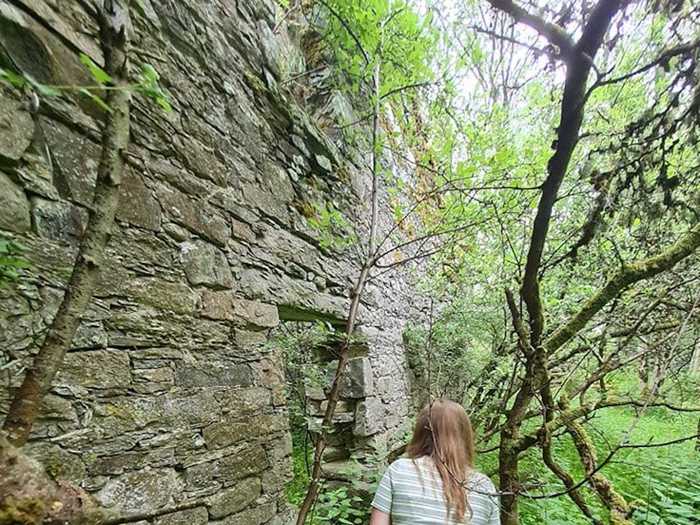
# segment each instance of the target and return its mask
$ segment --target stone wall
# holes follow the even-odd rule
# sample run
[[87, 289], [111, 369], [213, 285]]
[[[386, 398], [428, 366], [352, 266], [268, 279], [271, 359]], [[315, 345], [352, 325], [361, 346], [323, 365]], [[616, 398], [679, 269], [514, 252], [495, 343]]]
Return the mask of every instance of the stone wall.
[[[137, 95], [134, 102], [132, 139], [118, 217], [101, 281], [27, 448], [42, 460], [52, 474], [79, 483], [126, 521], [146, 520], [155, 524], [225, 522], [229, 524], [284, 523], [290, 519], [282, 488], [292, 473], [282, 357], [269, 342], [270, 332], [281, 320], [327, 319], [341, 326], [349, 305], [348, 292], [358, 271], [356, 247], [339, 253], [324, 247], [320, 232], [308, 222], [316, 207], [332, 202], [360, 232], [366, 231], [368, 186], [366, 156], [321, 130], [317, 122], [332, 122], [338, 112], [349, 111], [346, 99], [311, 78], [295, 93], [288, 89], [290, 76], [305, 70], [305, 57], [299, 45], [303, 27], [281, 23], [272, 0], [142, 1], [134, 9], [134, 75], [143, 62], [153, 63], [172, 98], [174, 112], [165, 114]], [[61, 299], [90, 203], [99, 148], [100, 110], [89, 101], [73, 95], [42, 100], [38, 113], [28, 112], [28, 98], [0, 87], [0, 234], [24, 243], [32, 265], [18, 285], [0, 290], [0, 409], [6, 410], [12, 387], [16, 386]], [[359, 316], [366, 349], [351, 363], [355, 391], [348, 393], [353, 449], [387, 448], [404, 435], [409, 401], [401, 334], [414, 305], [408, 280], [389, 273], [371, 283]], [[82, 52], [101, 62], [94, 24], [76, 1], [19, 0], [0, 3], [0, 60], [47, 84], [92, 84], [77, 55]], [[384, 229], [390, 226], [390, 216], [381, 217]]]

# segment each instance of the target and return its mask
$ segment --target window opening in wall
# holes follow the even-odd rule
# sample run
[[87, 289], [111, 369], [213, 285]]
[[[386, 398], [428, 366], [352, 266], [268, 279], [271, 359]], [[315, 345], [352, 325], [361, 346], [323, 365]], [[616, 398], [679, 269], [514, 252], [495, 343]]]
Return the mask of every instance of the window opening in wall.
[[[272, 334], [272, 343], [285, 369], [287, 402], [293, 449], [293, 477], [287, 486], [287, 500], [294, 506], [300, 505], [306, 493], [313, 464], [313, 452], [316, 436], [320, 430], [328, 393], [337, 363], [338, 351], [344, 336], [343, 327], [324, 321], [309, 321], [289, 320], [282, 321]], [[368, 506], [367, 497], [373, 492], [372, 475], [367, 476], [367, 468], [358, 459], [366, 460], [367, 455], [362, 449], [365, 444], [363, 439], [355, 435], [356, 410], [364, 395], [361, 386], [349, 376], [343, 387], [346, 395], [341, 395], [333, 421], [333, 428], [328, 437], [328, 444], [323, 457], [323, 488], [315, 511], [316, 515], [314, 523], [336, 523], [326, 519], [340, 509], [351, 523], [363, 523]], [[351, 361], [361, 361], [366, 353], [366, 345], [352, 344], [351, 349]]]

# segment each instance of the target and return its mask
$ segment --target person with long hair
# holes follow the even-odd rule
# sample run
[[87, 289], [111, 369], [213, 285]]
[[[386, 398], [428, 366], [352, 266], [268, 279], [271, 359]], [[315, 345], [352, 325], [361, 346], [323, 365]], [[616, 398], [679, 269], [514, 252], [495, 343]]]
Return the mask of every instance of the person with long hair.
[[499, 525], [499, 509], [496, 489], [488, 477], [474, 470], [474, 436], [471, 422], [463, 407], [452, 401], [440, 399], [427, 404], [418, 415], [412, 439], [407, 448], [406, 456], [397, 460], [390, 465], [380, 482], [373, 501], [370, 525], [454, 525], [458, 524], [481, 525]]

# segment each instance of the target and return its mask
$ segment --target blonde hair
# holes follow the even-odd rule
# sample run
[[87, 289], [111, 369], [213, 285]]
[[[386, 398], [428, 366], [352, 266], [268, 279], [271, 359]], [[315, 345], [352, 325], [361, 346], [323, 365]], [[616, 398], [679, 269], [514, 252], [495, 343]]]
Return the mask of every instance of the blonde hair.
[[468, 506], [465, 487], [467, 477], [472, 469], [475, 454], [473, 429], [469, 417], [462, 406], [450, 400], [440, 399], [427, 404], [418, 415], [411, 441], [407, 448], [407, 456], [413, 460], [423, 457], [430, 457], [438, 471], [442, 481], [448, 516], [452, 515], [457, 522], [463, 521]]

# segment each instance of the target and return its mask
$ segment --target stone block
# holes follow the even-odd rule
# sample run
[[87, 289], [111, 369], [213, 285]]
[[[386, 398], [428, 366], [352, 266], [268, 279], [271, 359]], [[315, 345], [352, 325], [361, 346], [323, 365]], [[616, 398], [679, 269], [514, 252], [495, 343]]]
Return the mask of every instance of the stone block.
[[[278, 178], [274, 183], [279, 183], [276, 187], [271, 183], [269, 189], [263, 188], [258, 184], [243, 184], [244, 197], [247, 202], [254, 203], [263, 214], [276, 219], [286, 224], [289, 220], [289, 213], [282, 197], [281, 192], [288, 193], [291, 200], [294, 194], [293, 190], [289, 194], [289, 188], [282, 184], [282, 180]], [[285, 174], [285, 176], [289, 185], [288, 179]]]
[[127, 352], [118, 350], [97, 350], [93, 351], [68, 352], [56, 378], [55, 385], [75, 385], [90, 388], [102, 389], [115, 388], [127, 388], [131, 383], [130, 359]]
[[251, 386], [253, 382], [253, 375], [250, 366], [246, 364], [221, 366], [222, 365], [214, 366], [207, 364], [195, 365], [183, 363], [179, 363], [175, 370], [175, 381], [178, 386], [191, 387], [234, 386]]
[[4, 173], [0, 172], [0, 212], [0, 229], [7, 230], [20, 233], [29, 230], [31, 226], [29, 202], [23, 190], [17, 185]]
[[86, 461], [91, 476], [98, 475], [114, 476], [123, 474], [125, 471], [141, 469], [147, 467], [160, 467], [171, 466], [176, 463], [174, 452], [174, 448], [160, 448], [153, 450], [145, 450], [121, 453], [122, 452], [110, 453], [111, 454], [94, 457]]
[[391, 429], [399, 426], [401, 422], [401, 418], [396, 414], [389, 414], [385, 419], [385, 425], [387, 429]]
[[160, 383], [166, 385], [173, 385], [175, 381], [175, 376], [171, 367], [162, 367], [161, 368], [145, 369], [140, 368], [133, 371], [135, 381], [139, 382], [154, 383]]
[[13, 172], [27, 193], [35, 195], [51, 200], [60, 200], [60, 195], [57, 188], [53, 183], [53, 173], [45, 158], [41, 155], [27, 150], [23, 156], [22, 163], [15, 167]]
[[208, 521], [208, 516], [207, 509], [203, 506], [166, 514], [157, 517], [153, 522], [154, 525], [206, 525]]
[[100, 348], [105, 348], [108, 343], [108, 336], [101, 321], [83, 321], [79, 326], [72, 344], [73, 348], [79, 349]]
[[237, 346], [239, 346], [244, 349], [247, 349], [251, 347], [259, 347], [265, 345], [268, 340], [268, 336], [264, 332], [244, 330], [245, 329], [236, 329], [235, 331], [234, 340]]
[[350, 459], [344, 459], [325, 463], [323, 466], [323, 474], [325, 479], [336, 480], [347, 482], [350, 482], [359, 479], [361, 472], [361, 467], [354, 461]]
[[345, 448], [341, 447], [333, 447], [329, 446], [324, 450], [323, 457], [323, 462], [334, 462], [349, 459], [350, 455], [349, 451]]
[[173, 312], [179, 314], [192, 314], [196, 311], [197, 295], [187, 285], [179, 282], [172, 282], [153, 277], [145, 277], [143, 278], [132, 279], [128, 282], [126, 293], [130, 298], [142, 305], [151, 306], [164, 311]]
[[294, 506], [290, 504], [285, 500], [279, 500], [278, 503], [278, 513], [272, 520], [268, 522], [268, 525], [294, 525], [296, 522], [296, 516], [298, 509]]
[[279, 495], [284, 486], [293, 479], [292, 464], [291, 458], [287, 458], [276, 464], [271, 468], [262, 474], [262, 481], [263, 491], [265, 495], [269, 495], [273, 497]]
[[[366, 397], [373, 395], [374, 389], [372, 373], [372, 369], [368, 358], [362, 357], [349, 360], [342, 381], [340, 393], [341, 397], [354, 399]], [[337, 361], [332, 361], [327, 368], [327, 372], [328, 384], [330, 385], [333, 379], [337, 366]]]
[[218, 519], [240, 511], [244, 509], [258, 498], [261, 493], [261, 479], [254, 477], [245, 479], [239, 482], [233, 487], [219, 492], [208, 499], [209, 511], [209, 515], [214, 519]]
[[371, 397], [359, 402], [356, 408], [355, 417], [355, 423], [353, 433], [358, 436], [367, 437], [377, 433], [383, 429], [383, 425], [385, 414], [385, 407], [381, 400], [375, 397]]
[[257, 387], [243, 389], [229, 389], [221, 393], [216, 397], [224, 413], [230, 413], [242, 415], [248, 415], [260, 412], [270, 404], [271, 400], [271, 395], [268, 389]]
[[179, 499], [182, 491], [182, 482], [174, 470], [169, 469], [146, 469], [125, 474], [109, 480], [105, 485], [96, 495], [98, 502], [107, 509], [119, 514], [123, 518], [135, 514], [150, 514], [164, 508], [175, 499]]
[[275, 360], [264, 358], [260, 364], [260, 373], [262, 380], [262, 384], [270, 389], [272, 393], [272, 401], [274, 406], [279, 406], [286, 405], [287, 401], [287, 390], [284, 370]]
[[191, 239], [192, 235], [188, 230], [182, 227], [175, 223], [170, 222], [166, 222], [163, 226], [163, 230], [171, 237], [177, 241], [181, 242]]
[[74, 243], [80, 238], [87, 222], [87, 212], [67, 202], [51, 201], [34, 196], [31, 200], [31, 213], [34, 230], [39, 236], [46, 239]]
[[153, 196], [151, 192], [145, 185], [142, 178], [131, 170], [127, 170], [124, 175], [120, 189], [120, 194], [119, 207], [117, 211], [117, 218], [129, 223], [149, 230], [156, 231], [160, 230], [161, 216], [161, 212], [159, 204]]
[[69, 452], [56, 445], [44, 442], [38, 442], [32, 441], [25, 446], [25, 450], [29, 456], [38, 460], [52, 478], [70, 481], [77, 484], [81, 483], [85, 479], [86, 473], [86, 468], [80, 456]]
[[34, 124], [30, 114], [23, 107], [23, 103], [19, 100], [7, 97], [0, 93], [0, 159], [6, 159], [15, 162], [19, 160], [31, 143], [34, 131]]
[[331, 173], [333, 170], [331, 160], [326, 157], [322, 155], [316, 154], [315, 158], [318, 165], [324, 172]]
[[276, 512], [276, 507], [274, 503], [267, 503], [228, 517], [220, 521], [210, 522], [223, 525], [259, 525], [268, 521], [273, 518]]
[[190, 457], [191, 464], [185, 463], [185, 482], [189, 488], [195, 489], [199, 487], [208, 486], [213, 482], [219, 482], [226, 486], [233, 486], [237, 480], [258, 474], [268, 468], [269, 464], [264, 448], [260, 445], [245, 445], [232, 449], [222, 449], [200, 456]]
[[[281, 437], [281, 438], [274, 441], [268, 451], [272, 458], [277, 461], [292, 455], [293, 451], [293, 443], [291, 435], [289, 432], [285, 432]], [[288, 423], [286, 420], [285, 423], [284, 429], [288, 431]]]
[[279, 324], [279, 314], [276, 306], [259, 302], [242, 299], [234, 299], [233, 304], [236, 317], [242, 320], [247, 324], [249, 328], [273, 328]]
[[256, 238], [255, 234], [251, 228], [248, 224], [237, 220], [231, 217], [232, 233], [233, 237], [242, 240], [250, 242], [255, 242]]
[[203, 429], [203, 435], [207, 448], [212, 449], [224, 448], [235, 444], [245, 440], [253, 440], [266, 435], [274, 433], [288, 430], [288, 421], [286, 416], [282, 414], [265, 414], [257, 416], [249, 416], [239, 420], [234, 416], [233, 420], [227, 418], [208, 426]]
[[322, 401], [326, 399], [326, 395], [322, 388], [316, 387], [308, 387], [305, 389], [305, 393], [308, 398], [315, 401]]
[[231, 228], [227, 222], [207, 208], [206, 203], [192, 199], [184, 193], [164, 185], [159, 185], [156, 190], [157, 197], [165, 213], [175, 222], [186, 228], [194, 233], [199, 234], [223, 247], [231, 236]]
[[88, 206], [92, 204], [100, 154], [100, 146], [86, 137], [74, 132], [67, 127], [52, 120], [43, 120], [42, 128], [52, 155], [54, 180], [61, 191], [61, 195], [83, 206]]
[[200, 309], [202, 316], [213, 320], [224, 320], [231, 321], [235, 319], [234, 310], [234, 297], [230, 291], [215, 291], [206, 289], [202, 291]]
[[233, 279], [226, 257], [223, 252], [207, 242], [197, 240], [186, 242], [180, 245], [180, 250], [181, 258], [188, 281], [193, 285], [202, 285], [217, 289], [228, 289], [232, 287]]
[[[343, 400], [339, 400], [334, 411], [333, 420], [334, 423], [347, 423], [354, 420], [354, 408], [353, 403]], [[309, 412], [312, 415], [321, 417], [324, 415], [329, 403], [325, 400], [321, 402], [310, 403]]]
[[45, 419], [69, 421], [77, 423], [77, 414], [70, 400], [64, 398], [60, 396], [49, 393], [43, 398], [40, 413], [40, 417]]

